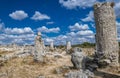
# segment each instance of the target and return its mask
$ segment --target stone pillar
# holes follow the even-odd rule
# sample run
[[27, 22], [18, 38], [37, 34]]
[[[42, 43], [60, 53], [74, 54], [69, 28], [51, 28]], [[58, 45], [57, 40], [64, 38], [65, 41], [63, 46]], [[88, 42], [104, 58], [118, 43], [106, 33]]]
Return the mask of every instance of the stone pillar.
[[97, 51], [97, 55], [99, 59], [108, 59], [111, 61], [110, 65], [113, 66], [117, 66], [119, 65], [118, 60], [118, 58], [119, 54], [118, 56], [119, 47], [117, 39], [117, 34], [115, 16], [113, 7], [114, 5], [115, 4], [110, 2], [106, 2], [104, 3], [96, 3], [94, 6], [94, 13], [96, 28], [96, 39]]
[[13, 49], [16, 50], [17, 50], [17, 44], [15, 43], [13, 43], [12, 46]]
[[41, 38], [41, 33], [39, 31], [35, 39], [35, 49], [34, 56], [34, 60], [38, 62], [44, 62], [44, 57], [43, 59], [44, 55], [44, 46], [43, 42]]
[[85, 60], [86, 56], [85, 56], [84, 52], [81, 52], [83, 51], [79, 48], [77, 46], [74, 50], [74, 51], [71, 55], [71, 61], [76, 69], [83, 69], [84, 71], [85, 67]]
[[44, 43], [44, 41], [43, 40], [43, 44], [44, 50], [46, 47]]
[[69, 53], [69, 51], [71, 48], [71, 42], [69, 41], [67, 41], [66, 46], [66, 52]]
[[52, 40], [50, 44], [50, 49], [54, 50], [52, 49], [54, 49], [54, 44]]

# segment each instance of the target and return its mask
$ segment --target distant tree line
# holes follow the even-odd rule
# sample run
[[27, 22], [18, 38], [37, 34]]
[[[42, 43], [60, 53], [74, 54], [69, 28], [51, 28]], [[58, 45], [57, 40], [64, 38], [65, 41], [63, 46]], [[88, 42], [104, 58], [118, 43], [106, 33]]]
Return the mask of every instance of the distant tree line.
[[89, 48], [94, 48], [95, 47], [95, 43], [83, 42], [85, 43], [80, 44], [72, 45], [72, 47], [76, 47]]
[[[88, 48], [95, 48], [95, 45], [97, 44], [93, 43], [85, 42], [81, 44], [76, 44], [71, 46], [74, 47]], [[58, 48], [65, 48], [67, 46], [65, 45], [58, 45], [54, 47]], [[120, 47], [120, 43], [119, 41], [119, 45]]]
[[120, 46], [120, 41], [119, 43], [119, 48]]

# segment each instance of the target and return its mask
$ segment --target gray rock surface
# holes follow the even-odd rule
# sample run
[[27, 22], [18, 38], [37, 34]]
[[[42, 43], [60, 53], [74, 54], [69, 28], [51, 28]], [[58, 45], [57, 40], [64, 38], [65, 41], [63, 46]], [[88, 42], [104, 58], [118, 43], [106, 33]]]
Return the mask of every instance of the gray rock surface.
[[88, 70], [82, 71], [84, 70], [80, 70], [78, 71], [72, 71], [66, 74], [65, 78], [94, 78], [94, 73]]
[[41, 38], [41, 33], [39, 31], [35, 39], [35, 47], [34, 56], [34, 60], [38, 62], [44, 62], [44, 54], [45, 56], [44, 51], [44, 43]]
[[88, 77], [85, 73], [78, 71], [76, 72], [69, 72], [67, 76], [65, 77], [68, 78], [88, 78]]
[[85, 69], [85, 55], [80, 48], [75, 48], [74, 51], [74, 53], [72, 53], [71, 58], [71, 60], [73, 64], [76, 69]]
[[106, 2], [102, 3], [96, 3], [94, 6], [94, 13], [96, 28], [96, 42], [97, 52], [96, 54], [99, 59], [107, 59], [111, 60], [111, 61], [110, 65], [113, 66], [117, 66], [119, 65], [118, 60], [119, 54], [118, 56], [119, 48], [119, 47], [117, 39], [117, 34], [116, 23], [115, 19], [116, 19], [115, 17], [114, 10], [113, 6], [114, 8], [114, 3], [110, 2]]
[[72, 49], [71, 45], [71, 42], [69, 41], [67, 42], [66, 43], [66, 53], [69, 54], [70, 52], [71, 47]]

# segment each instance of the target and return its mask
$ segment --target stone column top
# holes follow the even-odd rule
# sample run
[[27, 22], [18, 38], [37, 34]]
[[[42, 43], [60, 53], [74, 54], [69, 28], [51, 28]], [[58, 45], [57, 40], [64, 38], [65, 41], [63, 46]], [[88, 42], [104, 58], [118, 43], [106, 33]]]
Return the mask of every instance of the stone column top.
[[40, 36], [42, 35], [41, 32], [38, 32], [37, 35]]
[[114, 2], [107, 2], [99, 3], [100, 2], [94, 4], [94, 9], [96, 9], [102, 6], [109, 6], [113, 8], [115, 4]]

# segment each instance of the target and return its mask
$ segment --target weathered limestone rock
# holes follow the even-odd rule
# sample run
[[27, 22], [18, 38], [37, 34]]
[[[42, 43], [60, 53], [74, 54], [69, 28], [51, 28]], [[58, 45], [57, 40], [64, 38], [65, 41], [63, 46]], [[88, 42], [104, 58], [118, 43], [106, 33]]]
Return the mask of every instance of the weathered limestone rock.
[[44, 46], [43, 42], [41, 38], [41, 33], [39, 31], [35, 39], [35, 49], [34, 56], [34, 60], [38, 62], [44, 62]]
[[88, 78], [88, 77], [85, 73], [78, 71], [74, 72], [69, 72], [67, 76], [64, 78]]
[[0, 78], [8, 78], [8, 77], [7, 73], [0, 73]]
[[70, 51], [69, 51], [71, 48], [71, 44], [69, 40], [66, 45], [66, 53], [68, 53], [69, 55]]
[[78, 47], [74, 49], [74, 53], [72, 53], [71, 58], [71, 60], [73, 64], [76, 69], [85, 69], [85, 55], [80, 48], [79, 49]]
[[96, 54], [99, 59], [109, 59], [111, 61], [110, 65], [113, 66], [117, 66], [119, 65], [118, 60], [118, 58], [119, 54], [118, 56], [119, 48], [117, 38], [116, 24], [115, 20], [114, 9], [113, 10], [114, 3], [108, 2], [104, 2], [106, 3], [96, 3], [94, 6], [94, 13], [96, 28], [96, 40], [97, 50]]
[[40, 77], [36, 77], [39, 78], [45, 78], [45, 76], [38, 76]]
[[94, 73], [88, 70], [84, 71], [80, 70], [81, 71], [76, 71], [70, 72], [67, 74], [65, 78], [94, 78]]
[[91, 71], [93, 71], [97, 70], [98, 66], [98, 62], [93, 58], [88, 56], [86, 56], [85, 61], [85, 69], [87, 69]]
[[50, 44], [50, 49], [54, 50], [52, 49], [54, 49], [54, 45], [53, 40]]

